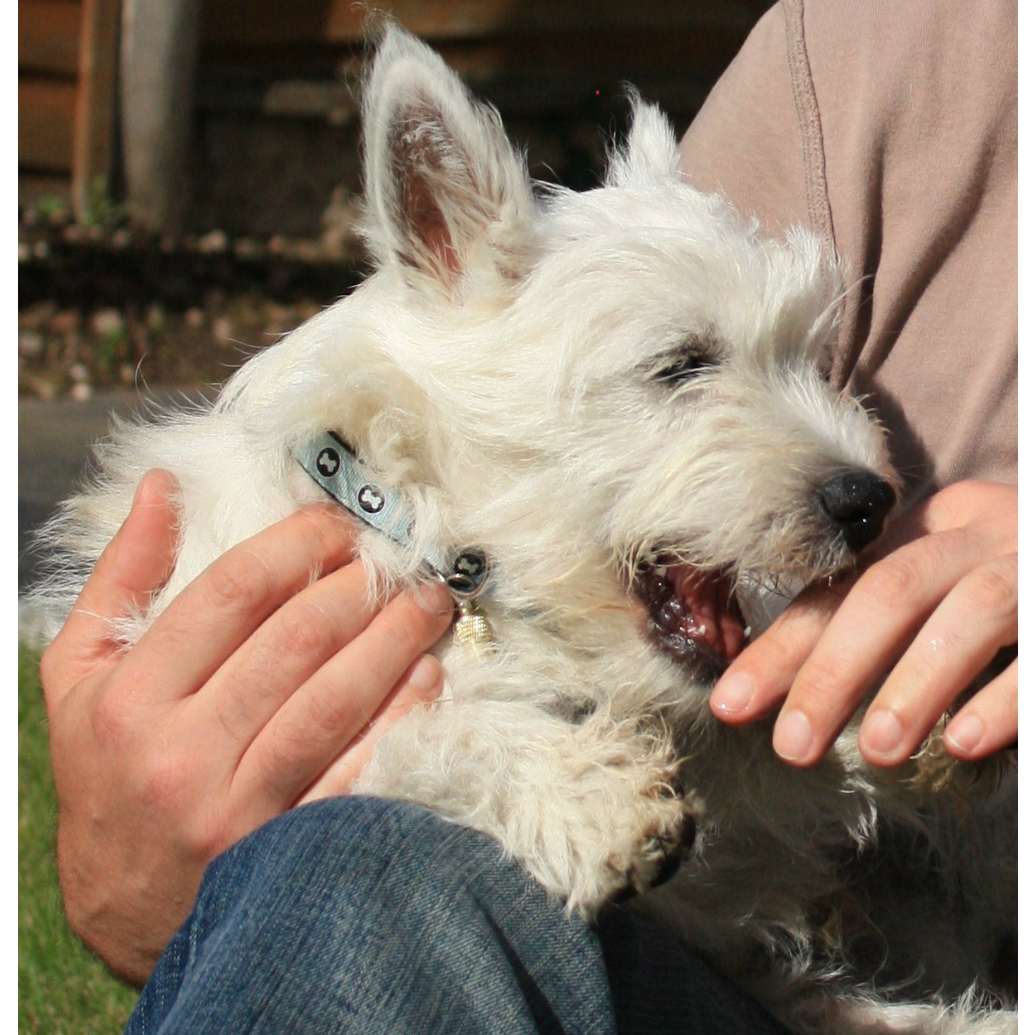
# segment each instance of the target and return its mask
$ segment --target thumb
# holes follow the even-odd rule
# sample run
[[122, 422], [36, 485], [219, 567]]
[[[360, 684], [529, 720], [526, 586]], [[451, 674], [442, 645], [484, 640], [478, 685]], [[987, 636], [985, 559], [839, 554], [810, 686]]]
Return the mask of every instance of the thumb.
[[170, 472], [152, 469], [140, 482], [129, 513], [119, 530], [100, 556], [66, 623], [47, 651], [52, 671], [56, 667], [63, 670], [62, 683], [70, 687], [99, 661], [112, 654], [111, 620], [124, 617], [145, 606], [152, 594], [164, 584], [173, 569], [178, 538], [178, 482]]

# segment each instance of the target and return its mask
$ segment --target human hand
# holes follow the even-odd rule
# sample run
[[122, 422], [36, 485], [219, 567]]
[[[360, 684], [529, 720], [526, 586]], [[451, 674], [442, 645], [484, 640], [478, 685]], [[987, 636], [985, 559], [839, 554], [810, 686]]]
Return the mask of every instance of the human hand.
[[41, 659], [41, 675], [49, 718], [52, 762], [59, 806], [58, 867], [69, 921], [81, 938], [118, 974], [142, 984], [167, 941], [189, 912], [207, 862], [252, 830], [296, 804], [348, 792], [381, 732], [415, 705], [433, 699], [441, 689], [441, 670], [436, 659], [422, 654], [449, 628], [452, 601], [438, 584], [395, 596], [381, 609], [369, 605], [364, 567], [352, 559], [355, 531], [343, 514], [329, 506], [306, 508], [227, 552], [184, 590], [131, 649], [121, 652], [112, 641], [110, 620], [144, 604], [171, 572], [176, 544], [175, 478], [159, 470], [144, 477], [127, 520], [100, 559], [68, 621]]
[[[757, 720], [783, 702], [772, 736], [775, 751], [791, 765], [808, 766], [819, 762], [873, 686], [884, 682], [869, 707], [858, 736], [862, 756], [877, 766], [895, 766], [909, 758], [958, 696], [1004, 646], [1016, 644], [1018, 606], [1017, 487], [989, 482], [962, 482], [946, 488], [907, 513], [890, 528], [881, 551], [857, 578], [830, 586], [813, 586], [796, 599], [762, 636], [734, 661], [713, 690], [710, 707], [718, 718], [733, 725]], [[976, 761], [1012, 743], [1018, 737], [1017, 659], [960, 708], [943, 735], [947, 750], [960, 759]]]

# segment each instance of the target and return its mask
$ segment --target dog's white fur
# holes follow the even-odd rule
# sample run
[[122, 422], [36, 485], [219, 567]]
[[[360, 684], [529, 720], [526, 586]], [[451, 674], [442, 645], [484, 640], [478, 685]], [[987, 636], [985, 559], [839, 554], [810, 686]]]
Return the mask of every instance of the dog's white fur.
[[[725, 204], [680, 182], [673, 131], [659, 111], [633, 97], [633, 125], [601, 188], [581, 194], [533, 186], [493, 111], [476, 103], [435, 54], [391, 26], [380, 43], [365, 92], [367, 235], [377, 270], [360, 288], [242, 367], [210, 409], [122, 428], [98, 452], [98, 480], [68, 504], [49, 534], [63, 558], [36, 598], [60, 624], [98, 555], [126, 515], [137, 481], [151, 467], [169, 468], [182, 484], [181, 539], [176, 570], [145, 613], [128, 617], [120, 632], [131, 644], [176, 594], [220, 553], [322, 494], [290, 457], [297, 443], [331, 428], [415, 508], [414, 542], [407, 550], [368, 529], [358, 549], [381, 591], [423, 577], [422, 558], [432, 547], [477, 544], [492, 558], [493, 585], [482, 606], [499, 639], [496, 654], [480, 659], [444, 642], [444, 700], [399, 722], [382, 740], [357, 790], [413, 800], [496, 837], [550, 891], [590, 918], [618, 892], [649, 887], [691, 820], [698, 835], [675, 880], [643, 899], [798, 1030], [947, 1033], [1015, 1030], [1015, 1014], [981, 1005], [993, 940], [1010, 919], [1012, 870], [990, 827], [958, 801], [951, 807], [863, 764], [851, 726], [820, 766], [796, 772], [774, 758], [767, 728], [724, 728], [708, 714], [709, 674], [672, 661], [644, 634], [644, 610], [629, 588], [636, 566], [660, 546], [684, 563], [734, 572], [745, 609], [760, 586], [800, 584], [841, 571], [853, 558], [816, 504], [815, 488], [844, 469], [867, 469], [893, 481], [880, 431], [858, 402], [831, 389], [820, 374], [842, 291], [838, 264], [812, 235], [796, 230], [767, 241]], [[879, 890], [901, 844], [908, 869], [924, 858], [927, 870], [884, 916]], [[675, 384], [655, 375], [691, 351], [704, 357], [705, 369]], [[884, 975], [916, 996], [892, 1006]], [[913, 902], [915, 924], [895, 921], [902, 902]]]

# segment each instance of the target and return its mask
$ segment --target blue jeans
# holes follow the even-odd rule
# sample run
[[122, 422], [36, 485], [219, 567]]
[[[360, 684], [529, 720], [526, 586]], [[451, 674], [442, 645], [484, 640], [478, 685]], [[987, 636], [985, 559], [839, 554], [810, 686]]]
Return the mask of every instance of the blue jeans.
[[569, 915], [487, 836], [449, 824], [414, 805], [367, 798], [338, 798], [296, 809], [267, 824], [214, 861], [207, 870], [192, 914], [166, 948], [126, 1028], [127, 1035], [242, 1035], [247, 1032], [274, 1035], [476, 1035], [673, 1033], [701, 1035], [775, 1033], [782, 1030], [760, 1008], [641, 915], [615, 909], [595, 928]]

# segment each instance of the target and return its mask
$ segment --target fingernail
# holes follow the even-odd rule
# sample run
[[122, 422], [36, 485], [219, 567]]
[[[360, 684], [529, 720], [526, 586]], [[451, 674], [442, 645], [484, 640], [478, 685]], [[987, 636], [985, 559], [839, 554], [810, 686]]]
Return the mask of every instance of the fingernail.
[[146, 472], [137, 485], [131, 507], [135, 508], [145, 501], [149, 505], [156, 503], [166, 504], [174, 492], [177, 485], [175, 478], [166, 470], [159, 468], [153, 468]]
[[814, 736], [810, 721], [804, 713], [797, 709], [780, 713], [773, 734], [773, 747], [777, 754], [789, 761], [801, 761], [807, 758], [813, 742]]
[[157, 479], [153, 470], [146, 472], [137, 484], [133, 499], [131, 504], [131, 508], [137, 507], [145, 498], [156, 495], [153, 486]]
[[721, 678], [712, 692], [711, 701], [713, 708], [727, 715], [735, 715], [745, 710], [749, 704], [755, 692], [755, 682], [751, 676], [742, 672], [737, 672]]
[[986, 727], [982, 717], [972, 712], [958, 716], [952, 720], [944, 734], [944, 739], [951, 747], [964, 754], [969, 754], [975, 750], [984, 736]]
[[407, 680], [408, 685], [419, 694], [429, 693], [441, 680], [442, 671], [440, 663], [435, 657], [425, 654], [418, 661], [411, 671]]
[[888, 709], [878, 709], [868, 713], [863, 722], [859, 735], [860, 745], [877, 755], [889, 755], [894, 753], [900, 745], [903, 737], [903, 729], [900, 719]]
[[433, 614], [440, 615], [451, 614], [453, 609], [452, 597], [441, 583], [432, 581], [427, 581], [419, 584], [414, 591], [415, 598], [421, 607]]

